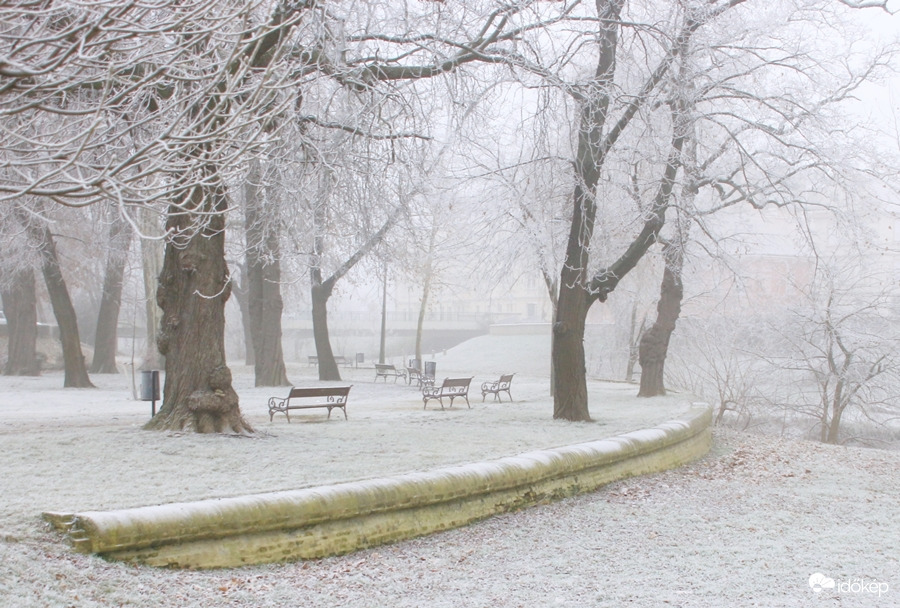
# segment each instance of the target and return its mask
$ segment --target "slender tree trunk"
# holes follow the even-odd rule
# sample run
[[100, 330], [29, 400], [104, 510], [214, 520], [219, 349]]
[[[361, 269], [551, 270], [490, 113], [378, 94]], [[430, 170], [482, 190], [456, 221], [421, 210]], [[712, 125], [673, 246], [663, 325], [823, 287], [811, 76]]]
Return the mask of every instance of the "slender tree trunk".
[[40, 375], [40, 363], [36, 351], [37, 329], [37, 303], [34, 271], [31, 267], [16, 271], [11, 280], [11, 285], [0, 294], [7, 323], [8, 340], [7, 359], [3, 375], [12, 376], [33, 376]]
[[317, 282], [314, 277], [311, 292], [313, 331], [318, 363], [319, 379], [325, 381], [340, 381], [341, 377], [330, 342], [327, 315], [327, 303], [332, 290], [330, 285]]
[[[342, 277], [379, 244], [404, 212], [404, 206], [400, 205], [391, 214], [382, 226], [366, 240], [364, 244], [339, 267], [329, 278], [324, 280], [321, 265], [325, 245], [324, 230], [318, 230], [313, 240], [313, 252], [310, 270], [313, 330], [318, 362], [320, 380], [337, 381], [341, 380], [330, 342], [327, 320], [327, 303], [338, 280]], [[314, 211], [314, 222], [317, 227], [323, 227], [325, 223], [326, 205], [321, 203]]]
[[634, 370], [639, 358], [639, 340], [644, 332], [646, 321], [646, 315], [638, 328], [637, 323], [637, 315], [638, 305], [636, 299], [633, 304], [630, 322], [630, 328], [628, 341], [629, 351], [625, 377], [625, 382], [632, 382], [634, 377]]
[[642, 370], [638, 397], [652, 397], [666, 394], [664, 383], [664, 367], [671, 335], [675, 329], [680, 312], [683, 295], [682, 270], [683, 266], [683, 249], [682, 238], [677, 242], [666, 242], [663, 247], [665, 263], [656, 320], [652, 326], [642, 335], [639, 345], [639, 360]]
[[384, 364], [386, 355], [386, 319], [387, 297], [387, 265], [385, 261], [384, 266], [384, 272], [382, 290], [382, 303], [381, 316], [380, 337], [379, 360], [379, 364]]
[[434, 273], [434, 256], [438, 227], [436, 223], [433, 223], [430, 234], [428, 246], [423, 271], [422, 294], [417, 320], [415, 343], [415, 357], [419, 362], [420, 368], [420, 372], [423, 371], [422, 342], [422, 337], [425, 317], [426, 317]]
[[59, 331], [59, 335], [62, 347], [65, 371], [64, 376], [64, 387], [79, 388], [93, 387], [88, 374], [77, 325], [77, 319], [61, 269], [55, 242], [48, 226], [37, 224], [20, 214], [23, 223], [27, 226], [32, 239], [37, 243], [40, 251], [42, 271]]
[[248, 298], [248, 289], [247, 284], [249, 280], [247, 274], [247, 263], [241, 264], [241, 271], [242, 281], [239, 282], [233, 281], [233, 286], [232, 295], [236, 298], [241, 316], [245, 348], [244, 355], [245, 365], [250, 366], [255, 366], [255, 357]]
[[[844, 387], [844, 382], [840, 379], [836, 385], [834, 394], [832, 398], [831, 417], [830, 424], [827, 425], [827, 433], [824, 438], [824, 442], [831, 444], [839, 444], [839, 435], [842, 416], [845, 406], [843, 397]], [[845, 366], [845, 370], [850, 366]]]
[[422, 287], [422, 294], [417, 319], [415, 343], [415, 358], [419, 361], [421, 367], [423, 361], [422, 352], [422, 338], [425, 318], [427, 313], [428, 303], [430, 295], [433, 272], [430, 261], [426, 265], [426, 270]]
[[90, 370], [93, 373], [116, 373], [117, 334], [125, 265], [132, 236], [131, 226], [126, 222], [113, 209], [110, 226], [106, 268], [94, 344], [94, 353]]
[[244, 186], [245, 230], [247, 242], [246, 261], [247, 292], [246, 305], [250, 328], [251, 344], [247, 346], [254, 351], [255, 386], [284, 386], [290, 384], [286, 374], [282, 343], [282, 321], [283, 301], [281, 293], [280, 256], [279, 234], [276, 229], [276, 221], [268, 216], [260, 195], [261, 174], [258, 161], [253, 161]]
[[[156, 296], [162, 267], [163, 249], [161, 240], [150, 238], [143, 238], [141, 242], [141, 251], [145, 306], [145, 325], [146, 337], [142, 366], [146, 370], [158, 370], [164, 368], [164, 360], [157, 346], [157, 333], [161, 325], [162, 312], [158, 305]], [[156, 216], [150, 209], [142, 208], [138, 214], [142, 233], [147, 236], [153, 236], [159, 234], [160, 230], [156, 221]]]
[[[188, 429], [198, 432], [252, 432], [252, 427], [242, 418], [237, 395], [233, 388], [231, 371], [226, 364], [224, 340], [225, 305], [230, 293], [230, 279], [225, 257], [225, 214], [228, 206], [223, 185], [196, 186], [190, 193], [190, 199], [171, 209], [166, 223], [167, 233], [174, 236], [167, 241], [162, 272], [156, 299], [164, 314], [158, 340], [159, 351], [165, 356], [166, 369], [162, 408], [144, 428], [160, 430], [179, 430]], [[215, 167], [207, 167], [206, 184], [215, 184], [218, 176]], [[204, 229], [194, 233], [195, 214], [202, 214]]]

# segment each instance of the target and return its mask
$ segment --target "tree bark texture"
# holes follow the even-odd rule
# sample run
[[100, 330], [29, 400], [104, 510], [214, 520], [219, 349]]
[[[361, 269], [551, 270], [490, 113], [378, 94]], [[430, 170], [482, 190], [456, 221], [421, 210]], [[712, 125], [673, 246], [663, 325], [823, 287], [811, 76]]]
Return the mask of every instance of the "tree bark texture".
[[666, 395], [664, 383], [664, 367], [671, 335], [674, 331], [680, 313], [683, 296], [682, 270], [683, 266], [683, 249], [681, 243], [666, 242], [663, 247], [665, 265], [657, 309], [657, 317], [654, 323], [641, 337], [639, 345], [639, 362], [642, 368], [638, 397], [648, 397]]
[[103, 288], [95, 336], [94, 351], [90, 372], [95, 373], [116, 373], [117, 333], [125, 265], [132, 236], [131, 226], [113, 210], [110, 227], [107, 257]]
[[[166, 227], [171, 236], [166, 244], [162, 271], [157, 292], [157, 303], [164, 313], [157, 341], [160, 353], [165, 356], [165, 377], [162, 406], [157, 414], [144, 428], [159, 430], [191, 430], [202, 433], [221, 432], [249, 433], [253, 430], [240, 413], [238, 397], [232, 386], [232, 374], [226, 363], [224, 342], [225, 304], [230, 294], [230, 279], [225, 257], [225, 216], [227, 201], [223, 186], [198, 185], [190, 193], [190, 200], [169, 212]], [[202, 228], [196, 232], [194, 223], [198, 218], [185, 208], [192, 209], [203, 216]], [[213, 175], [206, 183], [216, 183]]]
[[93, 387], [89, 377], [81, 345], [76, 316], [62, 272], [54, 239], [47, 225], [38, 225], [26, 218], [22, 219], [27, 226], [32, 239], [37, 243], [40, 251], [42, 271], [57, 324], [63, 353], [64, 365], [64, 387], [79, 388]]
[[552, 362], [555, 375], [554, 410], [553, 418], [575, 421], [591, 421], [588, 405], [584, 345], [585, 322], [589, 303], [586, 292], [582, 289], [567, 288], [560, 288], [559, 307], [553, 329], [552, 344]]
[[246, 307], [250, 325], [251, 345], [253, 352], [256, 386], [285, 386], [290, 384], [286, 374], [282, 343], [282, 319], [283, 301], [281, 293], [280, 254], [279, 236], [275, 219], [267, 216], [266, 207], [261, 198], [259, 161], [254, 161], [244, 186], [246, 250], [246, 278], [247, 292]]
[[3, 374], [9, 376], [40, 376], [41, 365], [36, 353], [37, 329], [37, 303], [34, 271], [31, 267], [15, 271], [8, 288], [4, 289], [0, 295], [7, 324], [8, 339], [7, 350], [7, 358]]

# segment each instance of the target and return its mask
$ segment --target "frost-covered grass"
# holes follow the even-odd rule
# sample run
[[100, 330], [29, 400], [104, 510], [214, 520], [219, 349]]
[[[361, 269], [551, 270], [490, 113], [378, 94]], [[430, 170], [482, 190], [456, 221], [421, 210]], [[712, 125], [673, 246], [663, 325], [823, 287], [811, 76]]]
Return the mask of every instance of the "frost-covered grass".
[[[64, 390], [60, 373], [34, 378], [0, 378], [0, 606], [274, 607], [289, 606], [756, 606], [900, 606], [900, 533], [896, 524], [900, 494], [900, 454], [788, 441], [718, 430], [712, 455], [681, 470], [615, 484], [600, 492], [495, 518], [459, 530], [326, 560], [207, 572], [163, 571], [114, 563], [74, 553], [38, 519], [43, 510], [105, 509], [284, 489], [419, 470], [609, 436], [666, 421], [689, 407], [687, 395], [638, 401], [634, 386], [591, 382], [591, 411], [597, 422], [580, 424], [552, 421], [548, 382], [525, 360], [538, 349], [519, 336], [515, 348], [487, 339], [438, 356], [438, 375], [474, 375], [471, 410], [458, 403], [446, 412], [430, 404], [426, 411], [414, 387], [374, 381], [373, 369], [343, 370], [352, 384], [348, 422], [337, 412], [326, 423], [324, 409], [268, 422], [266, 399], [287, 389], [253, 389], [251, 370], [235, 368], [235, 382], [245, 414], [259, 432], [254, 439], [140, 431], [151, 404], [133, 401], [128, 377], [95, 375], [96, 390]], [[867, 594], [826, 590], [816, 596], [807, 583], [815, 571], [841, 581], [857, 579], [887, 583], [891, 590], [880, 598]], [[502, 371], [520, 371], [513, 383], [514, 403], [482, 402], [476, 386]], [[315, 383], [310, 367], [289, 370], [294, 384]], [[500, 350], [510, 353], [506, 369]]]

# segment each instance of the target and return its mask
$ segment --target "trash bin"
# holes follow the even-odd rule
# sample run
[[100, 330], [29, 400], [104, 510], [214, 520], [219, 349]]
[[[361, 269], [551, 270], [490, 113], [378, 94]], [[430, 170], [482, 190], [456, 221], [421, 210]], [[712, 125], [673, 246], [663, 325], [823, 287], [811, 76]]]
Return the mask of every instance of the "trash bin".
[[140, 397], [142, 401], [152, 401], [152, 416], [156, 415], [156, 406], [155, 402], [160, 399], [160, 393], [159, 370], [141, 370], [141, 386]]

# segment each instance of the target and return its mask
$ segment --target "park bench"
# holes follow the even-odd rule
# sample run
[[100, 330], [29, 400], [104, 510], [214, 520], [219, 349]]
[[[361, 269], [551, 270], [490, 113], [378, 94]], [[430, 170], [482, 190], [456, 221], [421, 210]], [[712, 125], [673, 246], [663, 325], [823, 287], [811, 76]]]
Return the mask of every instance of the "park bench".
[[422, 374], [421, 367], [421, 363], [419, 359], [410, 359], [406, 368], [407, 374], [407, 381], [410, 385], [415, 379], [420, 386], [421, 384]]
[[487, 393], [491, 393], [495, 395], [495, 399], [499, 399], [502, 403], [502, 399], [499, 393], [507, 392], [511, 402], [512, 400], [510, 390], [511, 382], [514, 374], [510, 374], [501, 376], [499, 380], [491, 382], [483, 382], [481, 388], [484, 402]]
[[379, 377], [383, 377], [387, 381], [388, 376], [394, 377], [396, 384], [397, 378], [401, 377], [406, 378], [407, 372], [403, 369], [398, 370], [393, 364], [380, 364], [376, 363], [375, 366], [376, 375], [375, 379], [376, 383]]
[[282, 412], [286, 415], [288, 422], [290, 422], [290, 410], [321, 408], [327, 408], [329, 420], [332, 408], [341, 408], [347, 420], [346, 404], [351, 386], [334, 386], [332, 387], [293, 387], [286, 398], [271, 397], [268, 402], [270, 421], [272, 421], [275, 413]]
[[426, 385], [423, 389], [423, 399], [424, 405], [423, 409], [427, 408], [428, 401], [432, 399], [437, 399], [441, 405], [441, 409], [444, 409], [443, 398], [450, 398], [450, 407], [452, 407], [454, 398], [461, 397], [465, 399], [469, 408], [471, 408], [468, 398], [468, 393], [470, 384], [472, 377], [467, 378], [445, 378], [443, 382], [440, 386], [432, 385]]
[[[351, 361], [346, 357], [342, 355], [335, 355], [334, 359], [337, 365], [345, 367], [351, 366]], [[314, 355], [308, 355], [308, 366], [318, 366], [318, 356]]]

